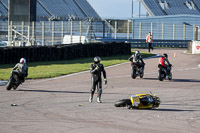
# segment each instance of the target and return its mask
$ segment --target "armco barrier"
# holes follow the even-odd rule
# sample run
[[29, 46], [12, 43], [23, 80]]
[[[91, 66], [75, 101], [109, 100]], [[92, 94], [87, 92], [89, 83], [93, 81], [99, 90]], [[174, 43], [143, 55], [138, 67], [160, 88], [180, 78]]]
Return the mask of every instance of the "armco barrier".
[[93, 44], [82, 44], [66, 45], [62, 45], [43, 47], [12, 47], [0, 48], [0, 64], [10, 64], [19, 62], [19, 59], [23, 57], [29, 62], [38, 62], [47, 61], [66, 60], [70, 60], [74, 59], [87, 58], [97, 56], [104, 57], [120, 55], [130, 55], [131, 53], [131, 48], [130, 44], [126, 43], [95, 43]]

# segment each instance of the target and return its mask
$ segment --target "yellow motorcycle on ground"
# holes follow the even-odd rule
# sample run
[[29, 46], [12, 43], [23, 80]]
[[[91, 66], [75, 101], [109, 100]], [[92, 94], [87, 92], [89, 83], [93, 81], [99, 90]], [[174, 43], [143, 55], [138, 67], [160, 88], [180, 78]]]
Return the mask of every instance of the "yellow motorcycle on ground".
[[133, 95], [129, 98], [131, 99], [123, 99], [116, 101], [114, 105], [116, 106], [114, 107], [128, 107], [130, 109], [149, 109], [158, 108], [160, 104], [160, 99], [157, 95], [145, 94], [135, 94], [137, 95]]

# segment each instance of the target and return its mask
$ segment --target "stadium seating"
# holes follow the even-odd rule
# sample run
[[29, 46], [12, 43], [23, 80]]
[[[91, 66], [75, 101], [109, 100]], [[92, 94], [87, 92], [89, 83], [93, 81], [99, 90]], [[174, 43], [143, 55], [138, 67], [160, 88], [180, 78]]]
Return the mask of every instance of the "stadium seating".
[[200, 0], [193, 0], [194, 3], [197, 7], [199, 11], [200, 9]]
[[43, 8], [39, 2], [37, 2], [37, 17], [48, 17], [48, 19], [51, 15], [44, 7]]
[[6, 15], [7, 17], [8, 12], [7, 8], [6, 10], [7, 6], [5, 2], [4, 4], [5, 0], [1, 0], [3, 1], [0, 1], [0, 15], [4, 15], [5, 16]]
[[186, 1], [187, 0], [165, 0], [169, 3], [170, 7], [169, 9], [165, 9], [166, 13], [169, 15], [185, 14], [198, 15], [200, 15], [200, 14], [197, 10], [191, 9], [190, 9], [185, 5]]
[[141, 0], [142, 3], [149, 13], [149, 15], [154, 16], [174, 15], [188, 14], [189, 15], [200, 15], [200, 1], [198, 0]]
[[165, 13], [164, 10], [163, 11], [157, 0], [150, 0], [152, 1], [148, 0], [142, 0], [143, 5], [145, 5], [145, 8], [149, 8], [147, 9], [151, 11], [153, 16], [162, 16], [167, 14]]
[[[92, 7], [87, 1], [88, 0], [37, 0], [37, 20], [44, 20], [45, 17], [47, 20], [52, 17], [54, 17], [61, 20], [73, 19], [78, 20], [89, 18], [101, 19], [100, 17]], [[8, 16], [8, 0], [1, 0], [0, 3], [0, 17], [4, 15], [4, 16]]]
[[99, 16], [93, 8], [91, 8], [91, 5], [86, 1], [88, 0], [75, 0], [75, 1], [84, 12], [88, 17], [101, 18]]
[[7, 11], [3, 5], [1, 3], [0, 5], [0, 15], [7, 15]]

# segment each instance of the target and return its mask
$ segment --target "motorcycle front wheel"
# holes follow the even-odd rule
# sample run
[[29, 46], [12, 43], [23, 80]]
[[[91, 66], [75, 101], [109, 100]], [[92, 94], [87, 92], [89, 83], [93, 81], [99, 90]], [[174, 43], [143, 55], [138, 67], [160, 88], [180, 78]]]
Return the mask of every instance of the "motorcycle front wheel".
[[131, 105], [131, 100], [129, 99], [124, 99], [116, 101], [114, 105], [116, 106], [114, 107], [125, 107], [129, 105]]
[[11, 78], [10, 78], [6, 86], [7, 91], [8, 90], [11, 90], [12, 88], [12, 83], [13, 79]]
[[136, 74], [136, 69], [134, 68], [132, 68], [131, 75], [132, 78], [135, 79], [137, 75]]

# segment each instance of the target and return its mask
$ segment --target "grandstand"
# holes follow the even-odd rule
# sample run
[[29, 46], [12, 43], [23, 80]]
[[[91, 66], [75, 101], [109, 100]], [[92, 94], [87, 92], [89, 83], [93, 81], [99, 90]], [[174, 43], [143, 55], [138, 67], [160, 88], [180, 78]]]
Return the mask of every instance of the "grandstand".
[[200, 15], [200, 0], [140, 0], [150, 17], [151, 16], [157, 16], [174, 15]]
[[[97, 13], [93, 8], [88, 2], [87, 0], [37, 0], [37, 21], [46, 20], [66, 20], [70, 19], [75, 20], [84, 20], [90, 18], [92, 18], [96, 20], [101, 20], [100, 16]], [[0, 19], [7, 19], [8, 17], [8, 0], [0, 0]]]

